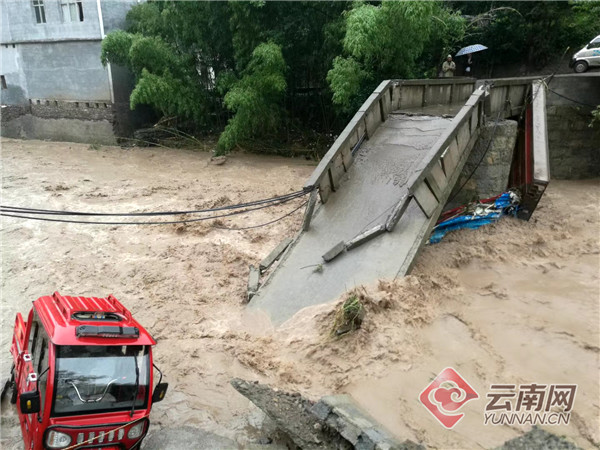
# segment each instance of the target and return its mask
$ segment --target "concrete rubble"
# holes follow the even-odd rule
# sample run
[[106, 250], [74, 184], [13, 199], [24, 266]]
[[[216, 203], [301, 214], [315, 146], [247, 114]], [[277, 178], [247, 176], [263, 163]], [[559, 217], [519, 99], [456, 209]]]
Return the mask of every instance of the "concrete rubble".
[[500, 447], [496, 450], [531, 450], [535, 449], [554, 450], [579, 450], [581, 449], [564, 438], [560, 437], [534, 426], [530, 431], [517, 438], [507, 441]]
[[313, 406], [310, 411], [313, 415], [321, 420], [331, 429], [335, 430], [357, 450], [385, 450], [389, 449], [408, 450], [424, 449], [424, 447], [409, 440], [400, 442], [384, 429], [355, 403], [349, 395], [331, 395], [324, 397]]
[[249, 382], [235, 377], [231, 382], [234, 388], [267, 414], [275, 423], [295, 444], [303, 449], [338, 449], [352, 448], [348, 445], [344, 445], [343, 439], [337, 438], [339, 442], [335, 442], [335, 435], [329, 433], [322, 421], [309, 412], [313, 405], [311, 401], [304, 398], [298, 393], [285, 393], [256, 382]]
[[260, 270], [252, 265], [249, 265], [249, 276], [247, 292], [247, 300], [250, 301], [254, 295], [255, 295], [259, 288], [260, 276]]
[[259, 267], [261, 273], [267, 270], [282, 254], [292, 242], [292, 238], [286, 238], [260, 262]]
[[[367, 450], [425, 450], [424, 446], [407, 439], [401, 442], [359, 407], [349, 395], [333, 395], [325, 396], [316, 402], [306, 399], [298, 393], [287, 393], [257, 382], [251, 382], [235, 378], [231, 382], [234, 388], [267, 414], [283, 434], [289, 437], [291, 445], [303, 449], [321, 449], [344, 450], [348, 449]], [[563, 450], [579, 450], [579, 448], [567, 440], [534, 426], [531, 430], [518, 437], [505, 442], [498, 450], [528, 450], [538, 449]]]
[[263, 410], [292, 441], [297, 446], [303, 449], [330, 449], [389, 450], [393, 449], [404, 450], [422, 449], [425, 448], [411, 441], [400, 442], [393, 437], [355, 404], [351, 397], [344, 395], [327, 396], [315, 403], [296, 393], [286, 393], [255, 382], [250, 382], [235, 378], [231, 382], [234, 388], [249, 399], [258, 407]]

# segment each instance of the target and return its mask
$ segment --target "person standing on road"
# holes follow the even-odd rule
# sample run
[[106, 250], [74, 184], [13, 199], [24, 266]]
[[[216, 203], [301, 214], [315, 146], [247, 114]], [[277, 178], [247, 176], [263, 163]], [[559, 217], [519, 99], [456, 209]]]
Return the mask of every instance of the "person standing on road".
[[456, 66], [452, 59], [452, 55], [448, 55], [442, 66], [443, 77], [453, 77], [456, 69]]

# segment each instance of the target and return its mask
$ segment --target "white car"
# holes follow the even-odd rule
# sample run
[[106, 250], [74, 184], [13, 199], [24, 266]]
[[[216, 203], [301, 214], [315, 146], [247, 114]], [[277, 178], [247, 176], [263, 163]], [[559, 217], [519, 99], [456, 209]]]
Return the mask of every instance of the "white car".
[[600, 66], [600, 35], [596, 37], [588, 44], [574, 55], [569, 65], [577, 73], [582, 73], [586, 71], [591, 67], [596, 67]]

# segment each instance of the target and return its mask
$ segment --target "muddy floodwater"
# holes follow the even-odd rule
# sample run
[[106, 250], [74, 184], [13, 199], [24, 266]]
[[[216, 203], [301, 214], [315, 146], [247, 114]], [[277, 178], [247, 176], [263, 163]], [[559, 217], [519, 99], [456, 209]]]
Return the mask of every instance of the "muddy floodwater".
[[[301, 211], [267, 227], [236, 231], [224, 228], [246, 227], [272, 221], [299, 206], [303, 199], [250, 214], [182, 225], [142, 226], [110, 226], [39, 222], [2, 217], [2, 251], [0, 374], [4, 380], [10, 369], [9, 349], [15, 313], [28, 313], [32, 300], [55, 291], [68, 295], [105, 296], [112, 293], [131, 310], [138, 321], [156, 338], [155, 361], [171, 384], [166, 399], [151, 410], [152, 430], [179, 425], [197, 427], [228, 437], [243, 446], [264, 435], [265, 416], [228, 384], [232, 377], [256, 380], [315, 399], [330, 393], [348, 393], [399, 439], [410, 439], [432, 448], [493, 448], [531, 428], [527, 425], [484, 425], [483, 411], [491, 384], [578, 384], [569, 424], [542, 427], [586, 449], [600, 445], [599, 417], [600, 183], [593, 181], [552, 181], [529, 223], [506, 217], [495, 225], [451, 233], [439, 244], [425, 247], [412, 274], [400, 280], [376, 280], [369, 286], [351, 286], [364, 302], [367, 312], [361, 329], [338, 340], [330, 337], [335, 307], [344, 298], [304, 310], [276, 329], [265, 317], [247, 311], [244, 305], [249, 264], [257, 265], [280, 241], [295, 234], [301, 222]], [[2, 204], [22, 207], [115, 212], [202, 209], [289, 193], [300, 189], [316, 165], [306, 160], [235, 154], [222, 165], [210, 165], [208, 153], [179, 149], [102, 147], [96, 150], [82, 144], [1, 139]], [[418, 401], [419, 394], [444, 367], [454, 367], [480, 395], [461, 410], [466, 416], [450, 433]], [[22, 448], [15, 407], [3, 401], [0, 448]]]

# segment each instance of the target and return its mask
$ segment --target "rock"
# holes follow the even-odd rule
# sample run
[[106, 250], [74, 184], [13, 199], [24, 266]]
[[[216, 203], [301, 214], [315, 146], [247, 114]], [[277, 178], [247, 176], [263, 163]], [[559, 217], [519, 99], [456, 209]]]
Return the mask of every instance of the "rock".
[[507, 441], [500, 447], [496, 450], [527, 450], [534, 449], [557, 450], [579, 450], [581, 449], [564, 438], [559, 437], [535, 426], [530, 431], [517, 438]]
[[258, 292], [260, 279], [260, 272], [257, 268], [250, 264], [249, 269], [249, 276], [247, 292], [247, 301], [249, 302], [256, 293]]
[[227, 157], [225, 156], [214, 156], [210, 158], [210, 164], [215, 165], [222, 165], [227, 161]]
[[143, 446], [145, 450], [229, 450], [237, 448], [237, 444], [233, 441], [224, 437], [205, 431], [201, 429], [188, 426], [183, 427], [165, 428], [152, 432], [144, 441]]
[[313, 406], [313, 402], [300, 396], [294, 396], [281, 392], [277, 392], [268, 386], [235, 378], [230, 382], [236, 390], [249, 399], [272, 419], [281, 431], [288, 435], [295, 445], [307, 450], [315, 449], [336, 449], [339, 438], [328, 434], [323, 426], [319, 429], [314, 428], [315, 418], [309, 411]]

